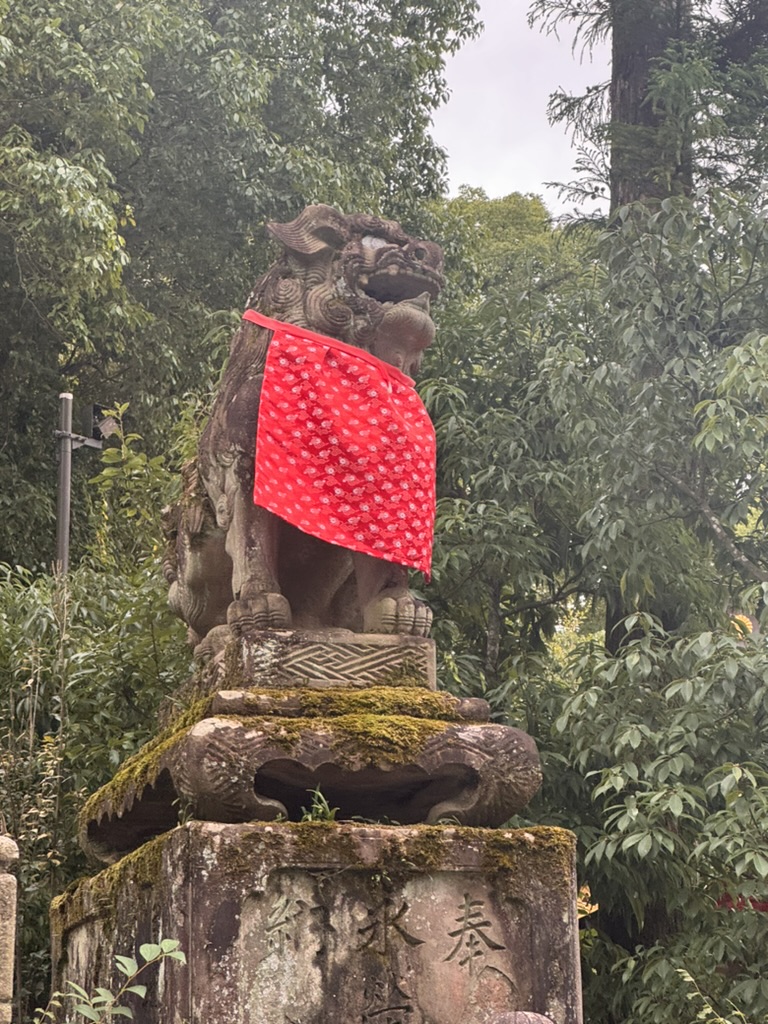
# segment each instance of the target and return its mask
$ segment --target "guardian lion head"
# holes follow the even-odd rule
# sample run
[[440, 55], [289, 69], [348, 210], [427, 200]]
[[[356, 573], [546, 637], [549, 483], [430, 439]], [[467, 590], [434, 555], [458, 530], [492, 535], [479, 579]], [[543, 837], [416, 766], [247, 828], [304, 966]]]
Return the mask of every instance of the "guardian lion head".
[[424, 350], [434, 338], [434, 325], [430, 316], [430, 302], [437, 297], [443, 285], [443, 250], [433, 242], [411, 238], [398, 223], [363, 214], [345, 215], [327, 205], [308, 206], [292, 223], [268, 223], [268, 231], [283, 247], [284, 253], [255, 286], [247, 305], [285, 322], [291, 323], [363, 348], [413, 376], [419, 365]]

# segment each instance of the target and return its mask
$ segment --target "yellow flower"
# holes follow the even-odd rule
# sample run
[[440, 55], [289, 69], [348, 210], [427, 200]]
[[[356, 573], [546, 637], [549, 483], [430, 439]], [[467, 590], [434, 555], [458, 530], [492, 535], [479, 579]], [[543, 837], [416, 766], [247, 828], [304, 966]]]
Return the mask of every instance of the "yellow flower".
[[731, 623], [736, 631], [740, 635], [750, 635], [753, 630], [752, 622], [748, 616], [743, 614], [738, 614], [731, 617]]
[[599, 905], [591, 902], [591, 894], [589, 886], [585, 884], [580, 889], [577, 896], [577, 913], [579, 919], [585, 918], [595, 912], [599, 909]]

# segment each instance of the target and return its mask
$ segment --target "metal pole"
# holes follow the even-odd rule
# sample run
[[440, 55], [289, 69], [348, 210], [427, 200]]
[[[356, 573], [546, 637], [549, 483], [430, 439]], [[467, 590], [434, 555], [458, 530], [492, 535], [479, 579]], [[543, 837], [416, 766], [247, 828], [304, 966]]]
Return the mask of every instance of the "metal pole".
[[59, 395], [59, 460], [56, 550], [56, 571], [61, 574], [66, 574], [68, 570], [69, 556], [71, 482], [71, 468], [73, 444], [72, 439], [72, 410], [73, 394], [66, 392]]

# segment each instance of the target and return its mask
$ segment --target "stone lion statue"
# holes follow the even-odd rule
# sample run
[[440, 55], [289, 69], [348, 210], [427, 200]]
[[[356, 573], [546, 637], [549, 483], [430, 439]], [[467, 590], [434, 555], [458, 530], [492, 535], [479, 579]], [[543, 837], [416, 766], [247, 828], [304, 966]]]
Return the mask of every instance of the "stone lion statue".
[[[224, 640], [226, 634], [269, 629], [348, 629], [365, 632], [428, 635], [432, 611], [408, 590], [407, 567], [357, 551], [351, 551], [309, 535], [253, 502], [256, 425], [270, 330], [245, 320], [232, 339], [230, 354], [208, 422], [200, 440], [197, 460], [183, 470], [184, 494], [179, 504], [166, 512], [167, 553], [165, 563], [171, 609], [188, 624], [191, 642], [197, 646], [206, 638]], [[283, 253], [255, 286], [247, 308], [360, 348], [412, 378], [435, 334], [429, 304], [441, 291], [443, 258], [439, 245], [409, 237], [397, 223], [366, 215], [345, 215], [325, 204], [307, 207], [292, 223], [268, 223], [269, 234], [283, 246]]]

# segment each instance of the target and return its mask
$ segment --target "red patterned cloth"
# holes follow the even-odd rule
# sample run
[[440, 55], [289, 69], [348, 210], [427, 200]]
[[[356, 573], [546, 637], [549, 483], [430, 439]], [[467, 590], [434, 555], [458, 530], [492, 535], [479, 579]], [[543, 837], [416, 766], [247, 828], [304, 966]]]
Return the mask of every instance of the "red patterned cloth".
[[254, 501], [305, 532], [328, 542], [421, 570], [429, 577], [435, 514], [435, 430], [410, 378], [391, 365], [351, 345], [247, 310], [243, 318], [274, 331], [267, 355], [260, 402], [256, 446]]

